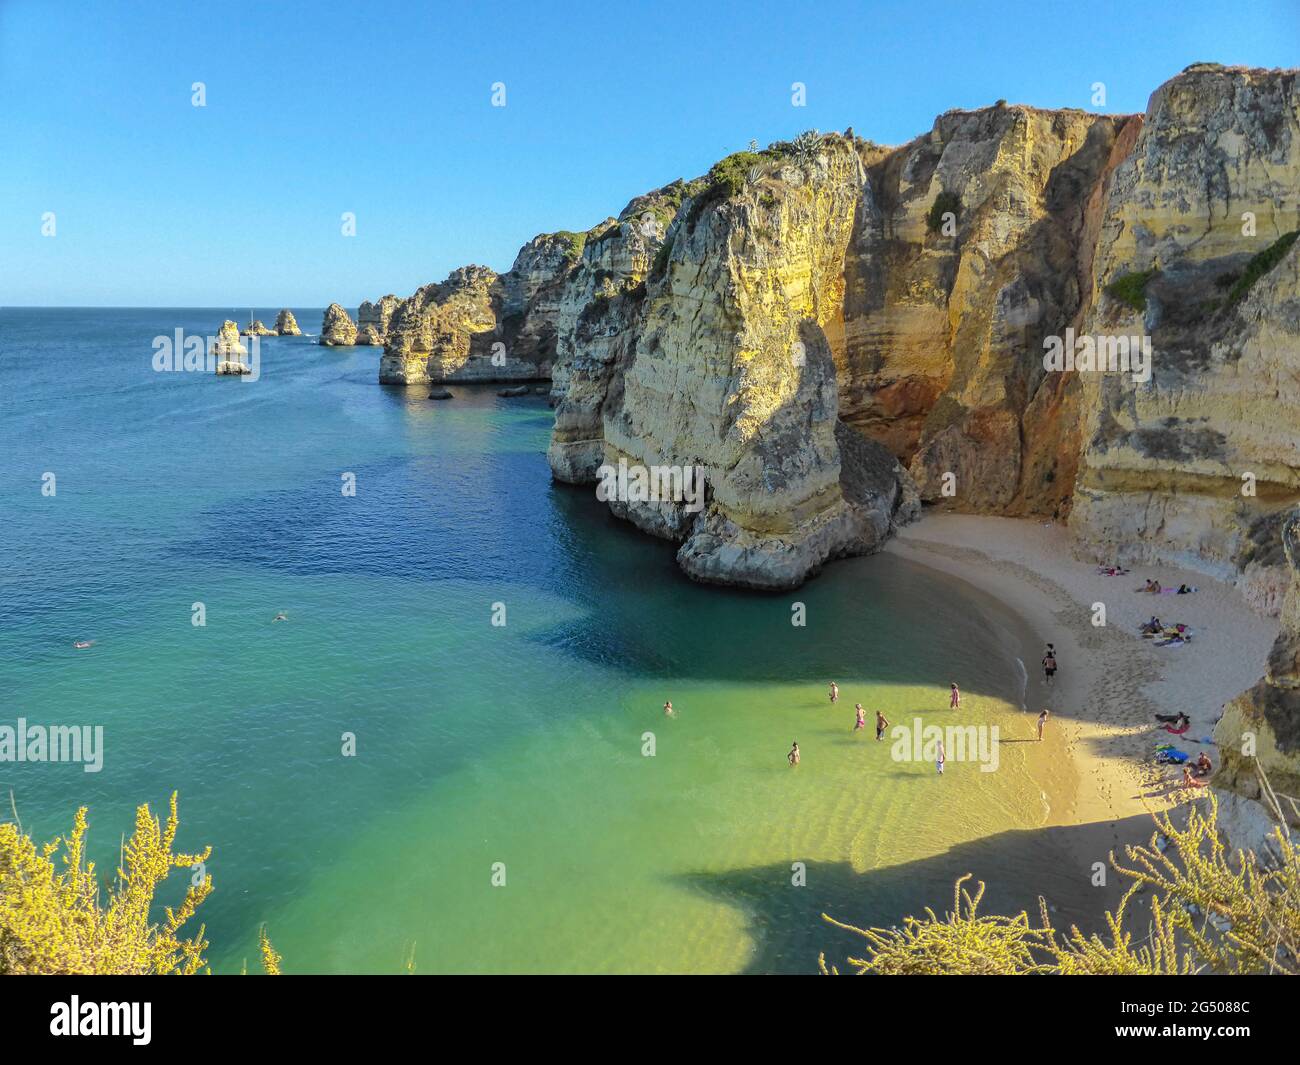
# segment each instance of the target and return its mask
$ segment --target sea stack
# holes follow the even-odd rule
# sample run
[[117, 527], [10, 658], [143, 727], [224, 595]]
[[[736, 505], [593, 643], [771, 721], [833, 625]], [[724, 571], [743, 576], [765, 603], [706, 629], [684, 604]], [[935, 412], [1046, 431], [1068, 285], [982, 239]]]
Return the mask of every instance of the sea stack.
[[357, 327], [344, 309], [338, 303], [332, 303], [325, 312], [321, 331], [320, 344], [327, 346], [350, 346], [356, 343], [357, 335]]
[[267, 328], [261, 320], [254, 320], [239, 332], [241, 336], [271, 336], [276, 335], [274, 331]]
[[382, 346], [386, 342], [391, 319], [400, 301], [395, 295], [389, 293], [376, 302], [365, 301], [360, 306], [357, 319], [357, 345]]
[[275, 334], [282, 336], [297, 336], [301, 335], [300, 329], [292, 312], [287, 309], [282, 309], [278, 313], [274, 329]]
[[244, 360], [248, 350], [240, 343], [238, 324], [231, 320], [226, 320], [219, 329], [213, 349], [216, 360], [215, 374], [220, 375], [242, 375], [251, 373], [251, 368]]

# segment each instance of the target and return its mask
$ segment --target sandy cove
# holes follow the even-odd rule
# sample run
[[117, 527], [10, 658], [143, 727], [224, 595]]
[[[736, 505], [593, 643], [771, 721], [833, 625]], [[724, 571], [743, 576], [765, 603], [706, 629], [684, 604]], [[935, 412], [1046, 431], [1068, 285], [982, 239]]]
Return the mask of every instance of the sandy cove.
[[[1194, 742], [1210, 736], [1223, 704], [1259, 680], [1279, 625], [1254, 612], [1234, 588], [1188, 570], [1141, 564], [1124, 576], [1099, 575], [1097, 562], [1081, 560], [1066, 526], [1030, 520], [937, 513], [901, 531], [885, 550], [961, 579], [1002, 601], [1040, 634], [1042, 643], [1024, 657], [1030, 676], [1028, 720], [1045, 704], [1052, 713], [1044, 746], [1061, 744], [1073, 761], [1078, 781], [1073, 798], [1052, 811], [1050, 825], [1088, 826], [1069, 835], [1082, 868], [1109, 851], [1148, 838], [1152, 827], [1149, 814], [1186, 800], [1179, 769], [1154, 765], [1154, 745], [1175, 738], [1155, 729], [1153, 714], [1185, 711], [1193, 722], [1181, 747], [1195, 756], [1204, 749], [1218, 766], [1215, 745]], [[1189, 645], [1162, 648], [1138, 635], [1138, 627], [1154, 613], [1166, 624], [1185, 623], [1196, 631]], [[1057, 648], [1059, 671], [1051, 689], [1044, 687], [1039, 662], [1047, 641]], [[1200, 589], [1192, 595], [1153, 595], [1135, 592], [1149, 577], [1176, 589], [1182, 582]], [[1092, 625], [1093, 603], [1106, 604], [1106, 626]]]

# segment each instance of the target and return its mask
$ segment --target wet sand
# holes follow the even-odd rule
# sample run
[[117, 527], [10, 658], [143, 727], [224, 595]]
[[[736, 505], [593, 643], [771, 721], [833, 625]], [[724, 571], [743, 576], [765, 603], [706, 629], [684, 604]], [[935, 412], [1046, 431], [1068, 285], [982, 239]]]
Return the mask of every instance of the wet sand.
[[[1047, 734], [1059, 733], [1076, 770], [1074, 795], [1054, 807], [1048, 824], [1070, 830], [1060, 833], [1070, 873], [1056, 885], [1068, 894], [1072, 878], [1123, 845], [1147, 840], [1152, 830], [1151, 813], [1188, 801], [1180, 768], [1154, 764], [1155, 745], [1172, 740], [1195, 758], [1203, 749], [1218, 764], [1217, 748], [1208, 740], [1224, 703], [1258, 681], [1277, 630], [1277, 621], [1255, 613], [1233, 588], [1200, 575], [1165, 566], [1140, 566], [1124, 577], [1098, 574], [1096, 562], [1078, 559], [1068, 528], [1032, 520], [939, 514], [904, 530], [885, 550], [964, 580], [998, 599], [1022, 616], [1042, 636], [1037, 655], [1025, 663], [1036, 683], [1029, 688], [1028, 721], [1045, 705], [1051, 712]], [[1155, 613], [1166, 624], [1182, 622], [1196, 630], [1191, 643], [1162, 648], [1139, 635], [1137, 627]], [[1180, 739], [1157, 728], [1153, 715], [1183, 710], [1191, 717], [1191, 729]], [[1175, 589], [1181, 582], [1199, 588], [1191, 595], [1153, 595], [1135, 592], [1151, 577]], [[1047, 642], [1055, 644], [1059, 669], [1050, 689], [1042, 683], [1041, 654]], [[1105, 625], [1094, 625], [1094, 604], [1105, 604]], [[1088, 898], [1062, 898], [1071, 913]]]

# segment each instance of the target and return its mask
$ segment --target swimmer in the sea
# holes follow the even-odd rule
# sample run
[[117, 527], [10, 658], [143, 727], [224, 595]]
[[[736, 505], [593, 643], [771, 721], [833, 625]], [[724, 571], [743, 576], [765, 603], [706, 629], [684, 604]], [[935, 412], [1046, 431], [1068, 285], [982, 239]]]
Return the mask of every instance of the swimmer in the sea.
[[830, 684], [829, 697], [832, 704], [838, 701], [839, 693], [838, 686], [833, 680]]
[[672, 705], [671, 701], [666, 701], [664, 705], [664, 715], [670, 717], [675, 717], [675, 711]]
[[273, 618], [273, 622], [287, 621], [287, 616], [284, 612], [280, 612]]

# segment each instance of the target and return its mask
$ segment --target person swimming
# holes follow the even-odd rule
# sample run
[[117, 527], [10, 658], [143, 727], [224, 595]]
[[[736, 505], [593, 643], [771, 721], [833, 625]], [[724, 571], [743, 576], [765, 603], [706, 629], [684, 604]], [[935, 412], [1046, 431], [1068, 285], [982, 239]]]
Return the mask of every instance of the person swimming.
[[888, 727], [889, 723], [881, 711], [877, 710], [875, 713], [876, 717], [876, 740], [879, 741], [883, 738], [884, 731]]
[[861, 730], [865, 728], [865, 711], [861, 703], [855, 704], [856, 716], [856, 722], [853, 731]]
[[787, 757], [790, 765], [794, 767], [798, 766], [800, 761], [800, 750], [797, 741], [792, 744], [792, 747]]
[[956, 683], [951, 681], [950, 686], [951, 690], [950, 697], [950, 709], [959, 709], [961, 700], [960, 692]]
[[672, 705], [671, 701], [666, 701], [664, 705], [664, 715], [670, 717], [675, 717], [675, 711]]
[[93, 641], [80, 640], [73, 643], [74, 649], [88, 649], [93, 645]]
[[833, 705], [838, 700], [839, 694], [839, 689], [837, 684], [833, 680], [830, 684], [829, 695], [830, 701]]
[[273, 622], [287, 621], [287, 616], [284, 612], [280, 612], [273, 618]]

